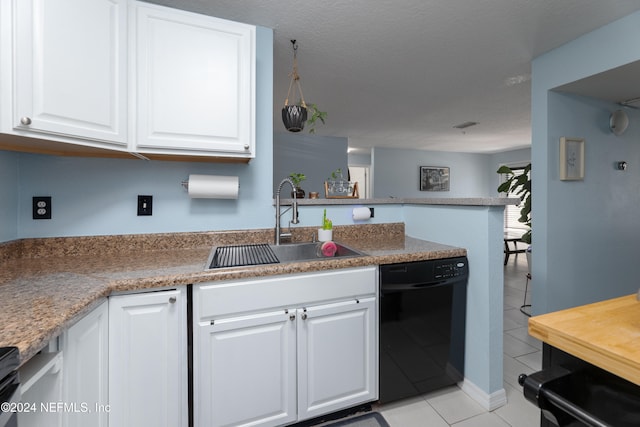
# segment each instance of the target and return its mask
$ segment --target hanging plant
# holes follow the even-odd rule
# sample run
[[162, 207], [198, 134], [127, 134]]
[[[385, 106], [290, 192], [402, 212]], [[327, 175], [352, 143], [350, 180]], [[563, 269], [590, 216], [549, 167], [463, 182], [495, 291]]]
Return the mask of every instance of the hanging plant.
[[[299, 132], [304, 129], [305, 123], [309, 123], [309, 133], [315, 133], [315, 126], [318, 119], [324, 124], [328, 113], [319, 110], [316, 104], [307, 105], [304, 99], [300, 83], [300, 78], [297, 68], [297, 48], [296, 40], [291, 40], [293, 47], [294, 55], [292, 72], [289, 75], [291, 78], [289, 89], [282, 110], [282, 117], [283, 123], [286, 129], [291, 132]], [[299, 92], [299, 102], [294, 105], [289, 105], [289, 101], [290, 97], [296, 98]], [[311, 115], [308, 119], [308, 111], [310, 109]]]

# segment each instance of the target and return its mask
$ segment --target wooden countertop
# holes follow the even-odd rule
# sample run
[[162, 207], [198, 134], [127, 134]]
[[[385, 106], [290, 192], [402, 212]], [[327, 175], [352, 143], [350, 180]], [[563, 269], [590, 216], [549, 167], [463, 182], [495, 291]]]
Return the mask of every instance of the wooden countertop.
[[640, 303], [634, 294], [529, 318], [528, 334], [550, 345], [634, 383], [640, 386]]
[[[334, 269], [462, 256], [466, 256], [466, 249], [415, 239], [404, 235], [404, 224], [333, 227], [335, 239], [367, 254], [362, 257], [230, 268], [215, 270], [205, 270], [205, 265], [212, 246], [245, 243], [264, 243], [273, 238], [273, 230], [195, 233], [130, 236], [97, 236], [93, 237], [38, 239], [25, 241], [5, 252], [20, 253], [20, 257], [6, 254], [0, 257], [0, 299], [4, 307], [0, 312], [0, 346], [18, 346], [22, 363], [32, 357], [50, 340], [75, 323], [112, 293], [179, 286], [210, 281], [230, 280], [282, 274], [291, 274]], [[301, 230], [302, 237], [311, 236], [311, 230]]]

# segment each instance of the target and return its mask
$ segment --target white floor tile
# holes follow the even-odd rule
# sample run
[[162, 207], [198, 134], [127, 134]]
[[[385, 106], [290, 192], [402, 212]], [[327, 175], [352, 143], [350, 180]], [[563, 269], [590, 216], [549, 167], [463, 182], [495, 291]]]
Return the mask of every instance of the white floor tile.
[[456, 387], [449, 393], [427, 397], [427, 401], [450, 425], [486, 412], [483, 408], [465, 393]]
[[504, 333], [503, 338], [503, 351], [506, 356], [512, 357], [516, 357], [521, 356], [539, 351], [537, 348], [517, 339], [510, 335]]
[[514, 427], [539, 427], [540, 423], [540, 411], [531, 403], [524, 398], [521, 387], [512, 387], [506, 384], [505, 389], [507, 394], [508, 404], [494, 411], [494, 413], [504, 420], [510, 425]]
[[536, 351], [538, 352], [528, 354], [521, 356], [516, 357], [516, 360], [527, 365], [536, 371], [542, 370], [542, 351]]
[[528, 328], [526, 326], [512, 329], [505, 331], [505, 333], [526, 343], [539, 350], [542, 350], [542, 342], [539, 340], [533, 337], [528, 334]]
[[437, 427], [448, 427], [449, 425], [422, 397], [417, 397], [383, 405], [377, 408], [391, 427], [420, 427], [424, 426]]
[[507, 427], [511, 426], [507, 423], [497, 415], [493, 413], [485, 413], [462, 421], [454, 424], [451, 426], [458, 427]]

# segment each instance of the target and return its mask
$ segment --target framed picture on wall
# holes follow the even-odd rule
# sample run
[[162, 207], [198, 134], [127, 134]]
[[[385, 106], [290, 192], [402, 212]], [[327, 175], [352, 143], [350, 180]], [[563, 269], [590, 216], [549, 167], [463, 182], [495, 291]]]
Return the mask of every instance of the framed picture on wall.
[[420, 166], [419, 187], [420, 191], [450, 191], [450, 171], [449, 167], [444, 167]]
[[559, 171], [561, 180], [584, 180], [584, 138], [574, 138], [560, 137], [560, 159], [559, 163], [560, 169]]

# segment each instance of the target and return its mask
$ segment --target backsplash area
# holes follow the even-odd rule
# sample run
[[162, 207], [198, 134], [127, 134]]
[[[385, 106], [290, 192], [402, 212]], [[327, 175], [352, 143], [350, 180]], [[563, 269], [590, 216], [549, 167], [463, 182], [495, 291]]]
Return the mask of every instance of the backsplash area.
[[[274, 239], [274, 228], [261, 229], [201, 232], [167, 233], [95, 236], [36, 238], [21, 239], [0, 244], [0, 261], [7, 261], [20, 258], [38, 258], [64, 256], [79, 256], [109, 254], [138, 253], [144, 251], [153, 251], [209, 248], [222, 245], [261, 243], [272, 243]], [[387, 224], [372, 224], [341, 226], [334, 226], [334, 240], [347, 244], [358, 244], [365, 247], [370, 243], [379, 246], [381, 241], [390, 247], [401, 247], [404, 242], [404, 223], [389, 223]], [[294, 242], [304, 242], [312, 240], [317, 227], [300, 227], [292, 229]]]

